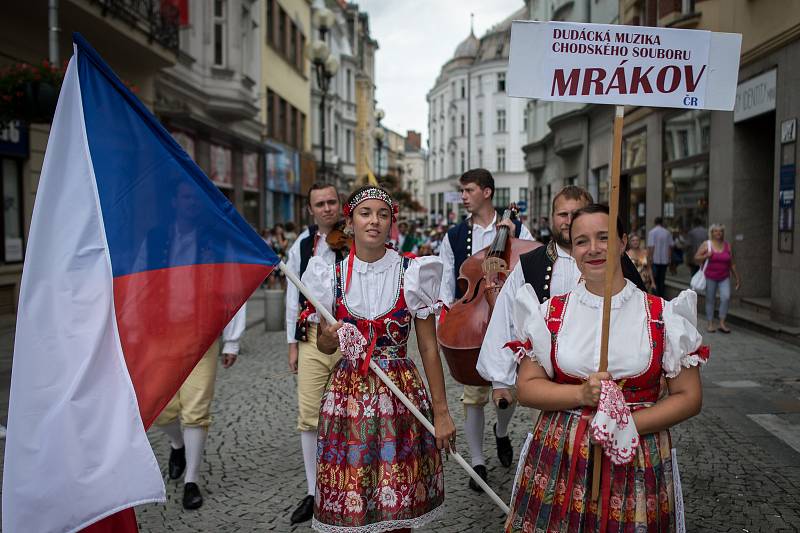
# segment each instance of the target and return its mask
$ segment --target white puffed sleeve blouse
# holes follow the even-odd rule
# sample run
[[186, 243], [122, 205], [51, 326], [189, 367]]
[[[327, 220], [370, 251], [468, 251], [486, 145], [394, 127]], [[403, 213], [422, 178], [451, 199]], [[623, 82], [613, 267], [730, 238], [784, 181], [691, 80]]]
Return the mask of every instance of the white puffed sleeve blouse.
[[[615, 380], [635, 376], [646, 370], [649, 364], [652, 349], [646, 295], [627, 279], [625, 287], [612, 297], [608, 360], [608, 371]], [[600, 358], [602, 311], [603, 298], [588, 291], [582, 282], [571, 292], [563, 316], [563, 321], [558, 335], [555, 356], [558, 367], [567, 374], [580, 378], [586, 378], [598, 370]], [[707, 357], [699, 354], [702, 338], [696, 327], [696, 293], [687, 289], [673, 300], [664, 303], [662, 318], [666, 336], [662, 361], [662, 369], [667, 378], [675, 378], [683, 368], [705, 363]], [[515, 303], [513, 319], [515, 332], [519, 332], [521, 343], [528, 343], [526, 353], [541, 365], [551, 379], [554, 374], [551, 356], [552, 337], [546, 325], [550, 301], [539, 304], [532, 288], [526, 284], [518, 293]]]
[[[354, 257], [351, 285], [345, 296], [348, 308], [360, 317], [374, 319], [387, 313], [395, 306], [399, 292], [400, 273], [403, 259], [395, 250], [387, 249], [383, 257], [372, 263], [368, 263]], [[425, 319], [432, 314], [438, 315], [442, 306], [438, 299], [443, 269], [441, 260], [435, 256], [426, 256], [410, 260], [403, 276], [404, 294], [407, 308], [415, 318]], [[335, 268], [318, 257], [312, 257], [302, 278], [303, 282], [320, 304], [333, 312], [335, 293]], [[342, 278], [346, 277], [348, 258], [342, 263]], [[319, 322], [318, 316], [312, 315], [308, 320]]]

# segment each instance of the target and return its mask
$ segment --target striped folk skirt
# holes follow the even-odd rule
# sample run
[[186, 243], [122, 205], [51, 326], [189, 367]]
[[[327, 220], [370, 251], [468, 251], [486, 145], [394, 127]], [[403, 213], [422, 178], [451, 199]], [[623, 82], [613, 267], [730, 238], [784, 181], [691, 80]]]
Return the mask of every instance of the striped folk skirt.
[[[677, 468], [674, 473], [670, 433], [666, 431], [641, 436], [639, 448], [633, 462], [623, 466], [615, 465], [603, 455], [601, 482], [601, 504], [599, 517], [597, 502], [590, 501], [595, 456], [589, 444], [589, 431], [580, 432], [581, 413], [565, 411], [542, 412], [520, 458], [511, 504], [511, 510], [504, 530], [509, 533], [576, 533], [580, 532], [637, 533], [683, 532], [682, 505]], [[676, 495], [681, 514], [676, 521]], [[570, 477], [570, 469], [574, 466], [574, 474]], [[574, 442], [581, 432], [580, 442]]]

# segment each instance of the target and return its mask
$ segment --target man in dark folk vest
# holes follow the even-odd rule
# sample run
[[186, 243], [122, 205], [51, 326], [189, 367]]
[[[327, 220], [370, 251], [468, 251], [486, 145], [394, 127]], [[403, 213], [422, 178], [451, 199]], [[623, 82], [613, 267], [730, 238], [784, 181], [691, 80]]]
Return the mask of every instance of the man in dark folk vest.
[[[301, 314], [305, 308], [305, 300], [293, 283], [287, 283], [286, 298], [286, 322], [289, 369], [297, 374], [298, 418], [297, 428], [300, 432], [302, 453], [307, 481], [307, 493], [291, 516], [291, 524], [303, 522], [311, 519], [313, 515], [316, 475], [317, 425], [321, 398], [328, 379], [340, 355], [338, 351], [332, 356], [318, 352], [316, 345], [316, 335], [317, 325], [305, 319]], [[287, 267], [301, 279], [311, 256], [321, 256], [331, 265], [343, 258], [342, 253], [331, 250], [326, 242], [326, 237], [341, 218], [341, 207], [338, 192], [331, 183], [315, 183], [308, 192], [309, 210], [315, 223], [298, 236], [287, 255]]]
[[[552, 207], [552, 239], [549, 244], [520, 256], [520, 260], [504, 284], [496, 301], [492, 316], [480, 352], [477, 369], [483, 378], [493, 382], [493, 398], [508, 397], [516, 381], [517, 365], [511, 350], [504, 348], [505, 344], [516, 339], [512, 324], [513, 307], [517, 292], [525, 283], [531, 284], [541, 303], [553, 296], [567, 293], [576, 287], [582, 276], [571, 254], [569, 231], [573, 214], [579, 209], [594, 202], [587, 190], [574, 186], [566, 186], [554, 197]], [[622, 254], [622, 268], [624, 276], [635, 283], [642, 290], [647, 292], [645, 285], [627, 254]]]
[[[494, 180], [490, 172], [484, 169], [472, 169], [463, 174], [459, 180], [464, 207], [470, 215], [467, 219], [449, 230], [440, 245], [439, 255], [444, 265], [440, 299], [449, 307], [463, 296], [462, 291], [456, 282], [462, 263], [473, 254], [490, 245], [496, 235], [498, 226], [497, 213], [493, 205]], [[465, 385], [462, 400], [465, 407], [465, 437], [469, 446], [472, 466], [484, 480], [488, 477], [483, 453], [484, 415], [484, 406], [488, 403], [491, 390], [490, 386], [480, 387]], [[513, 460], [513, 451], [507, 431], [509, 422], [513, 414], [514, 406], [509, 395], [509, 406], [504, 409], [496, 408], [497, 422], [494, 429], [499, 461], [507, 468]], [[499, 223], [507, 226], [515, 237], [528, 240], [534, 240], [530, 232], [518, 221], [505, 221]], [[470, 479], [470, 487], [478, 492], [482, 489]]]

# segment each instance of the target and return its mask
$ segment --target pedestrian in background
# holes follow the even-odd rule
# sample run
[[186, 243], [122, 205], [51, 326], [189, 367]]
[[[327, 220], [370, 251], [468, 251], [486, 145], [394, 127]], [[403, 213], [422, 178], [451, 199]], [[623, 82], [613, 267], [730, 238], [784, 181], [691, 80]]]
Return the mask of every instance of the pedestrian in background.
[[677, 268], [684, 263], [684, 251], [687, 244], [687, 241], [682, 234], [680, 228], [675, 227], [668, 230], [671, 232], [673, 240], [673, 246], [671, 252], [671, 258], [670, 271], [673, 275], [677, 275]]
[[692, 223], [693, 227], [689, 231], [687, 237], [687, 251], [688, 261], [692, 277], [699, 270], [700, 266], [695, 259], [695, 256], [701, 244], [707, 240], [708, 232], [701, 220], [702, 219], [695, 217]]
[[665, 281], [667, 269], [671, 263], [673, 243], [673, 239], [671, 233], [663, 225], [663, 217], [655, 217], [655, 226], [648, 232], [647, 237], [648, 258], [652, 266], [652, 270], [655, 284], [655, 294], [665, 298]]
[[719, 315], [719, 332], [730, 333], [726, 320], [731, 295], [730, 278], [732, 273], [735, 277], [735, 291], [740, 288], [740, 278], [734, 262], [732, 247], [724, 238], [725, 226], [720, 224], [711, 224], [708, 234], [709, 239], [700, 245], [695, 256], [695, 262], [699, 264], [708, 261], [704, 270], [706, 281], [706, 303], [707, 331], [712, 332], [716, 331], [714, 324], [714, 310], [717, 291], [719, 291], [720, 298]]
[[654, 279], [651, 265], [649, 261], [647, 250], [641, 247], [641, 239], [638, 234], [634, 233], [630, 235], [629, 246], [627, 253], [629, 257], [635, 266], [645, 286], [649, 291], [653, 291], [655, 287]]
[[291, 248], [292, 245], [297, 238], [298, 235], [296, 229], [294, 222], [288, 221], [285, 226], [285, 236], [287, 243], [287, 250]]

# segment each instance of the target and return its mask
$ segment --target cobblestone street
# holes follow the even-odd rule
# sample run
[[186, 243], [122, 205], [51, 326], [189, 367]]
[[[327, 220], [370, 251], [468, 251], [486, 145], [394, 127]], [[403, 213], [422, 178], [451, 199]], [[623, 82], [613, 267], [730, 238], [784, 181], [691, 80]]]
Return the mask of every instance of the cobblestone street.
[[[737, 329], [730, 336], [717, 333], [707, 336], [713, 351], [711, 361], [703, 372], [705, 396], [703, 413], [672, 431], [678, 451], [689, 532], [767, 532], [800, 530], [800, 379], [800, 360], [797, 348]], [[283, 333], [263, 333], [260, 323], [246, 331], [241, 359], [231, 370], [219, 370], [212, 428], [202, 473], [202, 486], [207, 501], [200, 511], [187, 512], [181, 508], [182, 484], [167, 480], [167, 504], [140, 507], [137, 512], [143, 532], [310, 531], [308, 523], [292, 529], [288, 516], [306, 491], [298, 435], [295, 429], [295, 377], [287, 371]], [[500, 531], [503, 515], [490, 500], [467, 489], [467, 477], [454, 461], [446, 463], [447, 508], [443, 519], [423, 530], [441, 532]], [[487, 409], [486, 451], [489, 458], [489, 482], [505, 501], [509, 499], [514, 469], [499, 466], [491, 433], [492, 417]], [[527, 410], [519, 409], [510, 430], [517, 452], [531, 424]], [[460, 387], [448, 378], [448, 398], [459, 432], [463, 424], [463, 411], [459, 406]], [[167, 440], [159, 433], [151, 430], [150, 438], [166, 476]], [[460, 450], [469, 458], [462, 438]]]

